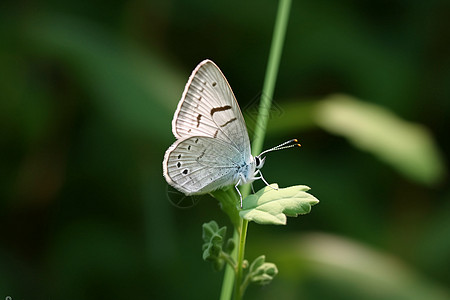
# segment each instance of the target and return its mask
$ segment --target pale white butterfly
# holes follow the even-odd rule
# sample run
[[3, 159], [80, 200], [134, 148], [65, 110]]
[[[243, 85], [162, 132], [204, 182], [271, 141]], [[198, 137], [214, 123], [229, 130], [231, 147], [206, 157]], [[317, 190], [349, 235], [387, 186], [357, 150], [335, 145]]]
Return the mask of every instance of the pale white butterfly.
[[227, 186], [234, 185], [240, 197], [242, 208], [242, 196], [238, 188], [239, 185], [250, 183], [257, 179], [262, 179], [266, 185], [269, 185], [262, 175], [261, 170], [266, 159], [260, 156], [270, 151], [283, 149], [299, 145], [295, 139], [265, 151], [257, 156], [252, 156], [248, 132], [241, 111], [231, 88], [223, 74], [214, 62], [210, 60], [203, 60], [193, 71], [186, 85], [172, 121], [172, 130], [177, 140], [167, 149], [163, 162], [163, 174], [167, 182], [173, 187], [187, 195], [205, 194]]

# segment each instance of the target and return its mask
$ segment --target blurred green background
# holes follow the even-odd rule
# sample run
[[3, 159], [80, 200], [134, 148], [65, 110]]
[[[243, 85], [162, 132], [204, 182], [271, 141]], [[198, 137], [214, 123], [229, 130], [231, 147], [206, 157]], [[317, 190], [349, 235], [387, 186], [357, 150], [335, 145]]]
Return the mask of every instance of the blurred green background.
[[[161, 165], [165, 150], [175, 139], [171, 132], [171, 119], [191, 71], [203, 58], [213, 59], [227, 76], [248, 122], [250, 133], [263, 81], [277, 7], [277, 1], [81, 1], [3, 1], [0, 5], [0, 299], [132, 299], [218, 299], [223, 273], [216, 273], [201, 258], [201, 224], [215, 218], [221, 225], [230, 225], [215, 200], [204, 196], [195, 207], [179, 210], [169, 202]], [[270, 154], [263, 170], [266, 179], [283, 187], [296, 184], [306, 184], [321, 202], [308, 215], [289, 219], [287, 226], [263, 226], [250, 223], [246, 257], [251, 260], [263, 253], [281, 272], [269, 287], [249, 287], [247, 299], [450, 299], [450, 195], [447, 164], [450, 147], [448, 132], [450, 125], [450, 2], [443, 0], [419, 1], [349, 1], [304, 0], [293, 2], [265, 145], [266, 149], [296, 136], [304, 147]]]

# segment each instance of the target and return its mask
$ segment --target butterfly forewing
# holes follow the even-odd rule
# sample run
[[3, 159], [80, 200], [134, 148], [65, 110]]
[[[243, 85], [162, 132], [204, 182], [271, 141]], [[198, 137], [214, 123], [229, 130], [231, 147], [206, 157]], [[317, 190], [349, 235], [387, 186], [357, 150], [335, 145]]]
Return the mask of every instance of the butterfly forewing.
[[250, 156], [250, 144], [248, 135], [243, 117], [237, 102], [231, 89], [226, 79], [218, 67], [211, 60], [205, 60], [198, 65], [191, 75], [183, 93], [182, 98], [175, 113], [172, 125], [174, 135], [178, 138], [183, 138], [191, 136], [207, 136], [212, 138], [219, 139], [233, 146], [246, 158]]
[[163, 164], [166, 181], [187, 195], [206, 193], [234, 183], [237, 172], [241, 163], [242, 156], [236, 148], [228, 143], [216, 138], [201, 136], [195, 136], [177, 140], [166, 152]]

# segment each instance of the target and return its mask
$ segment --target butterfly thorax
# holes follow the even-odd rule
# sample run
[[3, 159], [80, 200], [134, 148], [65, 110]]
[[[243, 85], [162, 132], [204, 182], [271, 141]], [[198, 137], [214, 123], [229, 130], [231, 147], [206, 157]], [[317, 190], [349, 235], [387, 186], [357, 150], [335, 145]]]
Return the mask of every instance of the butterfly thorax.
[[236, 183], [240, 178], [240, 182], [239, 185], [241, 185], [253, 182], [254, 180], [258, 178], [257, 176], [259, 171], [258, 164], [258, 162], [257, 164], [259, 158], [251, 156], [251, 157], [250, 161], [241, 166], [238, 172], [238, 178], [236, 179]]

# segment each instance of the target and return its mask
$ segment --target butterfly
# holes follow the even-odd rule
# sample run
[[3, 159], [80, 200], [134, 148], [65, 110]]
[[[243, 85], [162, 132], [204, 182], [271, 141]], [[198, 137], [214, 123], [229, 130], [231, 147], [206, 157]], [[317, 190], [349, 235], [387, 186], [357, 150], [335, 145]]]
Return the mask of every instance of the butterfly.
[[238, 188], [239, 185], [250, 183], [260, 178], [266, 185], [270, 186], [260, 172], [266, 158], [261, 156], [270, 151], [283, 149], [299, 145], [296, 139], [291, 140], [263, 152], [257, 156], [252, 156], [249, 137], [244, 119], [234, 94], [224, 75], [215, 63], [210, 60], [204, 60], [198, 64], [190, 76], [176, 110], [172, 122], [172, 131], [177, 140], [166, 151], [163, 162], [163, 175], [169, 184], [186, 195], [195, 195], [208, 193], [229, 186], [233, 184], [240, 197], [240, 203], [242, 209], [242, 196]]

